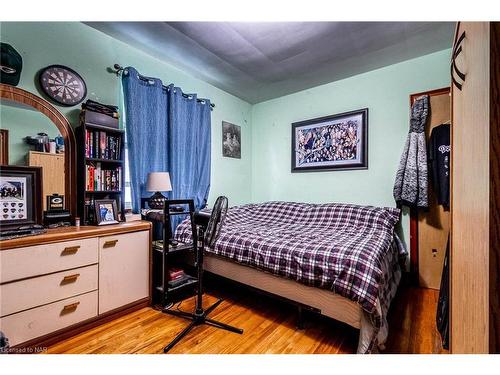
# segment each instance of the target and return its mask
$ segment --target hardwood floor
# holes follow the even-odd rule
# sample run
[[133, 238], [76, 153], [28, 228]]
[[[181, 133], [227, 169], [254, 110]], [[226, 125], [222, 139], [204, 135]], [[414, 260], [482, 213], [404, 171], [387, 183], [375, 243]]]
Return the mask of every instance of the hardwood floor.
[[389, 336], [386, 345], [385, 353], [402, 353], [435, 354], [448, 353], [448, 351], [442, 348], [441, 339], [436, 327], [436, 314], [439, 291], [437, 290], [421, 288], [403, 288], [398, 294], [392, 304], [389, 314]]
[[[288, 304], [241, 289], [237, 292], [233, 289], [224, 295], [225, 301], [209, 317], [244, 329], [244, 335], [239, 335], [207, 326], [198, 326], [170, 351], [171, 353], [240, 354], [288, 353], [305, 354], [331, 354], [356, 353], [358, 331], [345, 324], [314, 314], [306, 314], [305, 329], [300, 330], [296, 328], [295, 308]], [[164, 314], [151, 308], [145, 308], [56, 344], [48, 348], [48, 353], [161, 353], [164, 346], [189, 323], [185, 320]], [[416, 288], [405, 289], [397, 296], [389, 315], [390, 323], [390, 332], [385, 353], [442, 353], [439, 337], [434, 325], [438, 291]], [[194, 299], [190, 298], [180, 304], [180, 310], [191, 311], [194, 307]], [[204, 299], [207, 306], [216, 301], [215, 293], [208, 293]]]

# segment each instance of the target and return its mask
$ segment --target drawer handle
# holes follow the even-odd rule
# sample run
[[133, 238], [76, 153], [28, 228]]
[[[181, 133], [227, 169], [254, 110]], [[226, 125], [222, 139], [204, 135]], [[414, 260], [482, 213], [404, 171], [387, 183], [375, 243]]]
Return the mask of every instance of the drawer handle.
[[69, 304], [64, 306], [61, 313], [62, 314], [68, 313], [73, 311], [77, 308], [80, 303], [79, 301], [71, 304]]
[[118, 241], [117, 239], [113, 240], [110, 240], [105, 242], [103, 246], [103, 248], [107, 248], [117, 246], [115, 245], [119, 242]]
[[62, 255], [70, 255], [74, 254], [79, 250], [80, 246], [78, 245], [76, 246], [72, 246], [64, 248], [64, 249], [61, 254]]
[[62, 279], [61, 284], [69, 283], [71, 282], [75, 282], [80, 275], [81, 274], [71, 274], [73, 275], [64, 276], [63, 281]]

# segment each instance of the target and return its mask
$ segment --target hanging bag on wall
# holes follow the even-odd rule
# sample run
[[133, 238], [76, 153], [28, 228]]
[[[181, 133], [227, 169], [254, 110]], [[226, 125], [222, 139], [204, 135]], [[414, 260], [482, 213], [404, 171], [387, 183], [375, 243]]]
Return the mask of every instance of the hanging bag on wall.
[[0, 42], [0, 83], [3, 83], [15, 86], [19, 84], [23, 64], [21, 55], [9, 44]]

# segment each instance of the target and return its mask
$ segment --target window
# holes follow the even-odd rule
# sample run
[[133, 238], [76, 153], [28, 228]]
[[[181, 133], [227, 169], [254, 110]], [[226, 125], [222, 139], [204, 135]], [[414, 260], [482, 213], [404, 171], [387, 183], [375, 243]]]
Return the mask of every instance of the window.
[[132, 201], [131, 186], [130, 173], [128, 155], [128, 146], [126, 134], [125, 135], [124, 155], [125, 161], [125, 210], [128, 210], [127, 211], [132, 209]]

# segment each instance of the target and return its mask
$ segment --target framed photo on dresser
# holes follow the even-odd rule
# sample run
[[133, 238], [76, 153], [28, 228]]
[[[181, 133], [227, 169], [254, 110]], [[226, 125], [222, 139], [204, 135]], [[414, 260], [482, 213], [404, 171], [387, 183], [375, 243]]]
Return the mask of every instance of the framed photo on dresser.
[[104, 225], [115, 224], [119, 223], [119, 219], [118, 214], [116, 201], [113, 199], [101, 199], [99, 200], [95, 200], [95, 212], [97, 225]]
[[291, 156], [291, 171], [294, 172], [368, 169], [368, 108], [358, 110], [292, 123]]
[[21, 226], [27, 225], [42, 224], [42, 195], [41, 191], [42, 181], [41, 167], [9, 166], [3, 164], [0, 168], [0, 231], [15, 229]]

